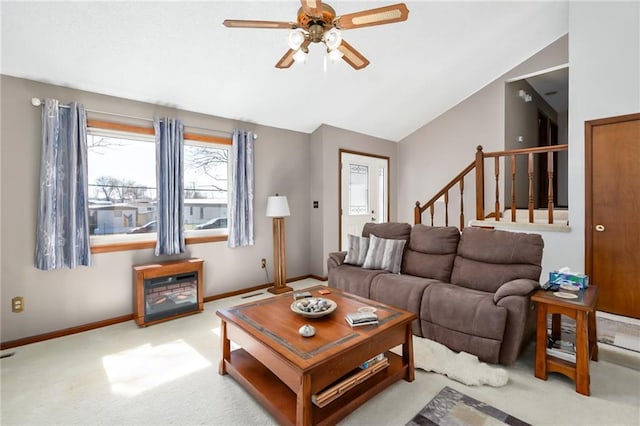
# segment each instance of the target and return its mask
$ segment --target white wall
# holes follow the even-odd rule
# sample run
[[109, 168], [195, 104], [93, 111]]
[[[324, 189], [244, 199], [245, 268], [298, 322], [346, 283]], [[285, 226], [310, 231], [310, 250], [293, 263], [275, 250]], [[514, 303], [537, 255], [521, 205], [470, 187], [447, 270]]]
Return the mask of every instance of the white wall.
[[569, 218], [572, 229], [571, 246], [563, 256], [567, 265], [578, 270], [584, 270], [585, 218], [585, 169], [584, 150], [585, 146], [584, 123], [588, 120], [640, 112], [640, 2], [571, 2], [569, 17], [570, 44], [569, 51], [570, 66], [569, 79], [569, 144]]
[[[96, 254], [92, 256], [93, 266], [73, 270], [39, 271], [34, 266], [35, 231], [38, 201], [41, 121], [41, 110], [30, 104], [31, 97], [51, 97], [66, 102], [76, 100], [84, 104], [85, 108], [151, 118], [155, 115], [177, 116], [184, 120], [187, 130], [192, 126], [231, 132], [234, 126], [260, 134], [255, 146], [255, 247], [228, 249], [225, 242], [189, 245], [183, 257], [199, 257], [204, 259], [204, 295], [209, 296], [267, 283], [265, 273], [260, 267], [260, 259], [266, 257], [273, 280], [273, 252], [271, 219], [264, 217], [267, 196], [277, 192], [288, 196], [292, 216], [286, 218], [287, 276], [292, 277], [309, 274], [309, 152], [309, 135], [301, 133], [230, 120], [41, 83], [2, 75], [1, 146], [2, 257], [0, 270], [2, 307], [1, 337], [3, 342], [132, 314], [132, 265], [167, 259], [155, 257], [152, 249]], [[9, 308], [10, 298], [22, 295], [25, 299], [25, 312], [13, 314]]]

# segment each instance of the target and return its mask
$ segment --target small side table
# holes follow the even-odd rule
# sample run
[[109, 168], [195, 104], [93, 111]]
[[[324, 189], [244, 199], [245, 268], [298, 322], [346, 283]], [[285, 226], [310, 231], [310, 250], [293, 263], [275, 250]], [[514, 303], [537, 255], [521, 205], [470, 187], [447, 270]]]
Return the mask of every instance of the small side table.
[[[532, 301], [537, 302], [537, 329], [535, 375], [538, 379], [547, 380], [547, 372], [558, 372], [574, 380], [576, 384], [576, 392], [588, 396], [590, 395], [589, 360], [597, 361], [598, 355], [596, 328], [596, 315], [595, 308], [599, 291], [598, 286], [591, 286], [576, 293], [579, 298], [573, 299], [566, 299], [555, 296], [554, 292], [539, 290], [532, 297]], [[574, 363], [557, 358], [547, 354], [547, 314], [552, 315], [552, 325], [551, 336], [556, 339], [560, 339], [561, 331], [561, 314], [576, 320], [576, 339], [575, 343], [576, 355], [576, 362]]]

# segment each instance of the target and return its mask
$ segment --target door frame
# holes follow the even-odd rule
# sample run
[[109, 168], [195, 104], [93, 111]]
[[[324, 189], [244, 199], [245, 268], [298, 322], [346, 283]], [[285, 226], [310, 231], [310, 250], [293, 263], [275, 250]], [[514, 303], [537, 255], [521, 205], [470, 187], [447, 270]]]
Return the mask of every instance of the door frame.
[[386, 160], [387, 164], [387, 180], [386, 184], [387, 188], [387, 222], [390, 222], [390, 204], [391, 196], [390, 175], [391, 177], [390, 168], [390, 157], [381, 155], [346, 149], [340, 148], [338, 154], [338, 233], [338, 251], [342, 251], [342, 208], [343, 210], [342, 201], [342, 154], [351, 154]]
[[615, 124], [630, 121], [640, 120], [640, 113], [636, 113], [618, 116], [585, 121], [585, 273], [589, 276], [593, 276], [593, 229], [594, 225], [593, 220], [593, 201], [592, 197], [593, 185], [592, 177], [593, 169], [593, 131], [595, 127], [603, 125]]

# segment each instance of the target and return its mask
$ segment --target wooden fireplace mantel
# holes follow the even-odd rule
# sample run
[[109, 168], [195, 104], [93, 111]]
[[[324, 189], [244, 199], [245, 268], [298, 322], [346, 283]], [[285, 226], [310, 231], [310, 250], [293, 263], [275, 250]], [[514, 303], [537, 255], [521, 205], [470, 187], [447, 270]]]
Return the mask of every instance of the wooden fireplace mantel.
[[[133, 266], [133, 281], [134, 319], [137, 324], [142, 327], [188, 315], [200, 312], [204, 310], [203, 293], [203, 260], [198, 258], [188, 258], [179, 260], [153, 263], [141, 265]], [[145, 294], [144, 281], [149, 279], [186, 273], [197, 272], [197, 306], [196, 310], [190, 312], [177, 314], [153, 321], [145, 321]]]

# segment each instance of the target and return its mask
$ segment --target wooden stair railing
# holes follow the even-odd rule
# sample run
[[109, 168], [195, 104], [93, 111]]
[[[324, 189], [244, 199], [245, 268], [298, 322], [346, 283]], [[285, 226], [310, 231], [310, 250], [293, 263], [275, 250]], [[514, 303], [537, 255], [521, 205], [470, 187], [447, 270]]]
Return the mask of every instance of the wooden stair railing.
[[[422, 214], [428, 209], [430, 213], [431, 225], [434, 226], [435, 202], [444, 197], [445, 209], [445, 226], [449, 225], [449, 191], [458, 183], [460, 190], [460, 230], [464, 229], [464, 177], [475, 168], [476, 182], [476, 220], [483, 220], [489, 217], [493, 217], [495, 221], [500, 221], [501, 213], [499, 185], [500, 171], [500, 157], [506, 157], [510, 158], [511, 189], [510, 200], [511, 222], [516, 222], [516, 159], [518, 155], [526, 155], [528, 159], [527, 165], [528, 187], [528, 223], [534, 223], [534, 155], [547, 155], [547, 183], [548, 187], [547, 198], [548, 223], [553, 225], [554, 217], [553, 213], [554, 197], [553, 186], [554, 170], [553, 153], [568, 150], [568, 145], [557, 145], [484, 153], [482, 146], [478, 146], [476, 151], [475, 160], [448, 183], [434, 196], [424, 204], [416, 201], [414, 209], [414, 224], [422, 224]], [[494, 158], [495, 199], [493, 211], [485, 216], [484, 184], [485, 176], [484, 166], [486, 158]]]
[[424, 211], [428, 209], [430, 210], [431, 226], [434, 226], [435, 202], [443, 196], [445, 197], [445, 226], [448, 226], [448, 211], [449, 191], [457, 184], [459, 184], [460, 190], [460, 229], [464, 229], [464, 206], [463, 202], [464, 188], [464, 177], [476, 167], [476, 163], [475, 161], [470, 164], [433, 197], [423, 205], [421, 206], [419, 201], [416, 201], [416, 205], [414, 209], [414, 222], [418, 224], [422, 223], [421, 218]]

